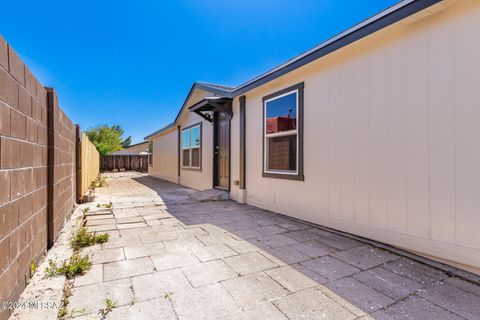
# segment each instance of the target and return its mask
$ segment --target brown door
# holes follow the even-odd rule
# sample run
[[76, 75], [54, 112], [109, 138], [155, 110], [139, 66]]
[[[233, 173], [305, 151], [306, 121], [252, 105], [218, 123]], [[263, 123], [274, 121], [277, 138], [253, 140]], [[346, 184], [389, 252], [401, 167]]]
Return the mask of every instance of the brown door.
[[230, 153], [230, 121], [228, 117], [225, 113], [218, 113], [216, 124], [216, 138], [215, 151], [214, 149], [215, 154], [216, 172], [215, 171], [216, 181], [216, 187], [224, 189], [229, 189], [229, 179], [230, 163], [229, 159]]

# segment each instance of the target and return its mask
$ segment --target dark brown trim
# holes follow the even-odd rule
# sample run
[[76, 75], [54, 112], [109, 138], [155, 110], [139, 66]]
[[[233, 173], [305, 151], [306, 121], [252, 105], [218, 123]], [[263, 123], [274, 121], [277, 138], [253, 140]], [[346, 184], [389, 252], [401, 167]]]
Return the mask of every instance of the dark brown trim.
[[246, 97], [242, 95], [239, 99], [239, 105], [240, 139], [240, 174], [239, 189], [245, 189], [246, 183], [245, 177], [246, 169], [246, 111]]
[[217, 167], [218, 163], [216, 153], [215, 155], [218, 138], [217, 130], [218, 114], [219, 113], [215, 112], [213, 114], [212, 120], [213, 136], [212, 143], [213, 141], [212, 150], [212, 188], [215, 188], [217, 184], [218, 180], [218, 176]]
[[231, 169], [231, 152], [232, 148], [231, 141], [231, 118], [232, 117], [228, 116], [229, 125], [228, 132], [229, 149], [228, 152], [228, 171], [229, 175], [228, 182], [228, 187], [220, 187], [219, 185], [218, 168], [219, 164], [217, 155], [215, 154], [216, 150], [216, 146], [218, 145], [218, 124], [220, 111], [214, 112], [213, 121], [213, 165], [212, 184], [213, 188], [222, 190], [230, 192], [231, 188], [231, 176], [232, 178]]
[[82, 190], [82, 152], [81, 153], [82, 148], [81, 133], [80, 127], [77, 123], [76, 128], [76, 197], [77, 203], [81, 203], [83, 199]]
[[228, 142], [229, 149], [228, 152], [228, 175], [229, 173], [228, 182], [228, 190], [227, 190], [230, 194], [231, 186], [231, 179], [232, 175], [231, 168], [231, 152], [232, 148], [231, 139], [231, 122], [233, 114], [229, 115], [228, 122], [229, 122], [228, 135], [229, 144]]
[[[182, 128], [181, 133], [185, 130], [198, 126], [200, 127], [200, 151], [199, 158], [200, 164], [199, 162], [200, 167], [187, 167], [183, 166], [183, 158], [181, 160], [179, 164], [180, 164], [182, 170], [197, 171], [202, 171], [202, 164], [203, 134], [203, 122], [199, 122], [194, 124], [193, 124], [186, 127]], [[181, 142], [180, 143], [181, 156], [183, 157], [183, 147]], [[179, 141], [181, 141], [182, 133], [181, 135], [180, 133]]]
[[54, 124], [55, 102], [55, 93], [53, 88], [47, 88], [47, 130], [48, 134], [47, 137], [48, 141], [47, 145], [48, 150], [47, 157], [47, 248], [51, 248], [53, 245], [55, 240], [54, 229], [54, 180], [55, 158]]
[[[177, 176], [180, 177], [181, 173], [181, 126], [177, 126]], [[178, 182], [180, 182], [179, 180]]]
[[[304, 134], [303, 136], [304, 102], [304, 81], [295, 85], [289, 87], [268, 95], [262, 98], [262, 168], [262, 177], [292, 180], [304, 181], [304, 169], [303, 165], [304, 159], [303, 150], [304, 152], [303, 143]], [[297, 174], [288, 174], [265, 172], [265, 105], [265, 101], [276, 97], [294, 90], [298, 90], [298, 110], [297, 121], [298, 157], [298, 161], [297, 165], [298, 169]]]

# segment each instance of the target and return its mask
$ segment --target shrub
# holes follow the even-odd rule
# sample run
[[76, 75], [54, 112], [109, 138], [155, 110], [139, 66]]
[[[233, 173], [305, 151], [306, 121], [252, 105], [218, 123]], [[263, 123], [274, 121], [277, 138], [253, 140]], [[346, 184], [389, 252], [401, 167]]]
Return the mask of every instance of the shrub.
[[59, 275], [65, 275], [68, 279], [72, 279], [77, 275], [81, 275], [91, 268], [92, 263], [88, 255], [82, 257], [78, 254], [74, 254], [67, 260], [65, 260], [58, 265], [53, 261], [49, 259], [49, 267], [46, 268], [46, 273], [48, 277], [51, 277]]
[[70, 245], [75, 252], [76, 252], [85, 247], [91, 246], [96, 244], [99, 243], [103, 243], [107, 242], [109, 238], [109, 234], [102, 234], [98, 235], [89, 233], [86, 228], [80, 228], [74, 235], [70, 241]]

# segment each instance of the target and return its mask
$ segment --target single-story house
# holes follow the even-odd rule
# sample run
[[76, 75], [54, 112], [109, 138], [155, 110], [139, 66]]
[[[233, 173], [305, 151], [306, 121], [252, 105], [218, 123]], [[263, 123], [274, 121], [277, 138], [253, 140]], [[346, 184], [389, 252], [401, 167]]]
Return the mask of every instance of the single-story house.
[[149, 145], [149, 141], [145, 141], [140, 143], [131, 145], [128, 147], [124, 149], [111, 153], [111, 155], [148, 155], [149, 153], [149, 149], [148, 151]]
[[194, 83], [174, 122], [144, 138], [152, 143], [153, 157], [149, 175], [200, 190], [218, 188], [228, 191], [231, 199], [385, 243], [480, 274], [480, 107], [480, 41], [476, 40], [480, 31], [480, 0], [404, 0], [275, 68], [236, 87], [229, 87], [198, 82]]

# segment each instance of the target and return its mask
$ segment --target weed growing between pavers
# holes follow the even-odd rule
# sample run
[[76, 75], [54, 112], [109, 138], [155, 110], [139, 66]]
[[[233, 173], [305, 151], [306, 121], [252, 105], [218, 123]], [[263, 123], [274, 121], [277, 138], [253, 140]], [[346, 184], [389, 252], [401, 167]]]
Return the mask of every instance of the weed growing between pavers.
[[109, 235], [106, 233], [98, 235], [89, 233], [86, 228], [80, 228], [74, 235], [70, 241], [70, 245], [75, 252], [78, 252], [80, 249], [97, 244], [101, 244], [107, 242], [109, 239]]
[[92, 263], [88, 255], [84, 256], [83, 257], [76, 253], [74, 253], [70, 258], [70, 259], [62, 261], [58, 266], [53, 260], [49, 259], [49, 267], [46, 268], [46, 275], [49, 277], [60, 275], [65, 275], [68, 279], [72, 279], [78, 275], [82, 275], [91, 268]]
[[101, 204], [99, 203], [95, 206], [98, 208], [105, 207], [103, 208], [111, 209], [113, 205], [111, 201], [107, 204]]
[[105, 177], [100, 177], [98, 180], [97, 186], [99, 187], [103, 187], [107, 186], [106, 179]]
[[105, 299], [105, 308], [99, 309], [99, 312], [98, 312], [102, 317], [102, 319], [105, 319], [106, 315], [113, 310], [116, 306], [114, 302], [110, 299], [109, 298]]
[[58, 315], [58, 319], [63, 319], [67, 316], [68, 310], [67, 311], [67, 306], [69, 302], [69, 299], [72, 294], [71, 289], [72, 291], [73, 285], [73, 280], [67, 280], [63, 290], [63, 294], [61, 302], [61, 307], [59, 310]]
[[104, 177], [97, 177], [97, 179], [96, 180], [91, 182], [90, 189], [94, 190], [95, 188], [100, 187], [106, 187], [107, 185], [106, 178]]

